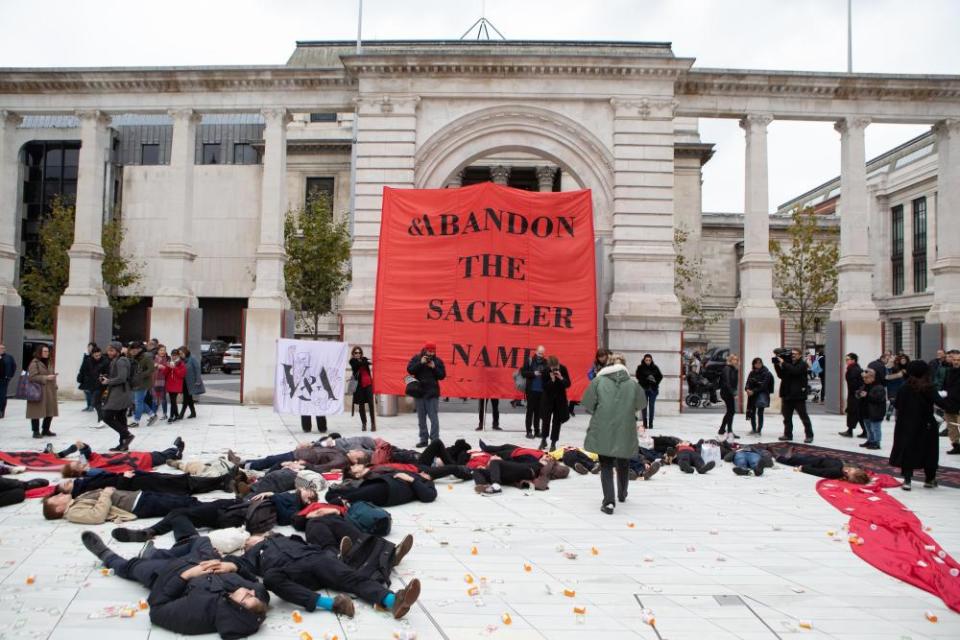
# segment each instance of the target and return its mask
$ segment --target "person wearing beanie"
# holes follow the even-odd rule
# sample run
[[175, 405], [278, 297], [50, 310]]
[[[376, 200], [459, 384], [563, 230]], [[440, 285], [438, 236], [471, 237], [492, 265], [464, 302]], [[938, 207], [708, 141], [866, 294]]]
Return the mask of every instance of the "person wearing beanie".
[[[426, 342], [420, 352], [412, 357], [407, 367], [407, 372], [420, 384], [415, 396], [420, 438], [417, 447], [426, 447], [429, 439], [434, 441], [440, 439], [438, 410], [440, 393], [440, 381], [446, 377], [444, 362], [436, 355], [436, 342]], [[430, 432], [428, 433], [426, 424], [428, 416], [431, 424]]]

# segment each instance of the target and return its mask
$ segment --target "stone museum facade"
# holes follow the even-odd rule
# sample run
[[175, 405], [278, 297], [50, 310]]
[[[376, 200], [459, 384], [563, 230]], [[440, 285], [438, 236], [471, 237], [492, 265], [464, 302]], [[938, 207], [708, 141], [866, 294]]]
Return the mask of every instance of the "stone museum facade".
[[[705, 304], [726, 318], [687, 340], [729, 344], [745, 357], [766, 356], [787, 338], [774, 297], [768, 239], [784, 232], [783, 215], [795, 205], [811, 203], [840, 234], [839, 300], [823, 330], [831, 365], [838, 373], [843, 350], [876, 355], [884, 344], [925, 351], [960, 339], [960, 77], [701, 69], [663, 43], [476, 41], [379, 41], [356, 46], [345, 42], [300, 42], [285, 66], [0, 70], [0, 295], [3, 340], [15, 345], [22, 336], [23, 310], [18, 289], [22, 257], [36, 250], [38, 223], [56, 193], [75, 197], [76, 221], [69, 280], [57, 314], [58, 371], [71, 373], [90, 338], [104, 343], [111, 335], [111, 316], [101, 276], [103, 220], [119, 215], [126, 228], [125, 249], [143, 264], [144, 279], [134, 292], [144, 300], [123, 318], [121, 334], [158, 336], [169, 345], [222, 337], [244, 342], [243, 401], [271, 401], [275, 339], [295, 332], [284, 287], [283, 215], [317, 189], [331, 194], [335, 216], [348, 218], [353, 239], [351, 283], [326, 334], [370, 347], [382, 188], [452, 188], [485, 180], [538, 191], [591, 188], [595, 217], [599, 316], [602, 340], [634, 362], [650, 351], [663, 369], [662, 407], [676, 412], [684, 325], [674, 287], [674, 228], [689, 229], [688, 250], [703, 259], [708, 280]], [[834, 122], [841, 141], [841, 176], [769, 214], [766, 128], [775, 119]], [[702, 213], [701, 168], [715, 150], [698, 135], [699, 118], [736, 119], [743, 128], [747, 148], [744, 214]], [[932, 132], [866, 164], [863, 133], [872, 122], [928, 124]]]

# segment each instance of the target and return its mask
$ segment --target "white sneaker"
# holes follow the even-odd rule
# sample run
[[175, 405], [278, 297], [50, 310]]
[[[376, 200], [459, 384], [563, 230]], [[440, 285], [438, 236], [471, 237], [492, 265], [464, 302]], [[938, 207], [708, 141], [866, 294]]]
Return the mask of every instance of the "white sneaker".
[[21, 466], [17, 465], [19, 466], [10, 466], [8, 471], [12, 474], [21, 474], [25, 472], [26, 472], [27, 468], [25, 466]]
[[92, 428], [97, 429], [101, 429], [109, 427], [110, 426], [103, 421], [101, 421], [96, 424], [92, 426]]

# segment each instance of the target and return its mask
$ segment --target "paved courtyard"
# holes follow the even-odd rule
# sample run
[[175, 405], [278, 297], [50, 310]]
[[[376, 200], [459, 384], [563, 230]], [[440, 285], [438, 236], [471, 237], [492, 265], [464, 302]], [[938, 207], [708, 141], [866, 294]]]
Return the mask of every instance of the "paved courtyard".
[[[337, 637], [341, 639], [586, 638], [717, 639], [821, 638], [887, 640], [960, 637], [960, 616], [949, 611], [938, 599], [875, 570], [826, 533], [840, 531], [847, 518], [815, 494], [815, 478], [778, 466], [759, 478], [735, 476], [726, 464], [705, 476], [687, 476], [669, 466], [649, 482], [632, 482], [629, 499], [612, 517], [600, 513], [599, 477], [574, 475], [541, 494], [508, 489], [499, 497], [477, 497], [471, 484], [440, 482], [437, 502], [394, 508], [393, 540], [412, 532], [416, 543], [394, 580], [394, 588], [416, 576], [424, 583], [421, 601], [401, 623], [360, 603], [353, 621], [322, 612], [304, 615], [302, 624], [292, 622], [293, 607], [275, 598], [259, 637], [283, 639]], [[147, 592], [133, 583], [100, 574], [98, 562], [80, 546], [78, 525], [43, 521], [37, 500], [0, 510], [0, 638], [158, 640], [175, 636], [151, 627], [145, 611], [130, 618], [106, 617], [109, 607], [135, 604]], [[201, 405], [199, 420], [138, 429], [135, 450], [164, 448], [179, 433], [187, 442], [187, 456], [221, 453], [229, 446], [244, 456], [289, 450], [295, 442], [306, 440], [295, 417], [278, 417], [270, 408]], [[919, 486], [911, 493], [893, 490], [931, 529], [931, 534], [946, 550], [960, 554], [960, 492], [954, 489], [925, 490]], [[79, 403], [63, 403], [55, 426], [57, 446], [81, 439], [102, 450], [115, 443], [112, 431], [91, 429]], [[720, 416], [689, 415], [659, 418], [656, 432], [694, 438], [714, 433]], [[2, 426], [4, 450], [35, 449], [20, 401], [11, 401]], [[416, 443], [415, 417], [381, 418], [378, 435], [406, 447]], [[840, 416], [815, 416], [816, 445], [855, 449], [859, 441], [839, 438]], [[473, 414], [441, 413], [443, 438], [477, 440]], [[491, 442], [522, 442], [521, 417], [503, 416], [504, 433], [482, 433]], [[563, 442], [581, 443], [588, 418], [580, 414], [564, 427]], [[360, 420], [341, 415], [330, 420], [331, 430], [356, 435]], [[123, 554], [136, 554], [140, 545], [110, 543]], [[468, 596], [467, 574], [481, 590], [478, 598]], [[655, 612], [656, 627], [643, 623], [644, 607]], [[885, 451], [889, 449], [892, 427], [884, 424]], [[769, 421], [768, 440], [780, 433], [774, 420]], [[939, 623], [928, 622], [925, 611], [936, 613]], [[107, 538], [111, 526], [94, 527]], [[573, 607], [585, 607], [586, 613], [577, 617]]]

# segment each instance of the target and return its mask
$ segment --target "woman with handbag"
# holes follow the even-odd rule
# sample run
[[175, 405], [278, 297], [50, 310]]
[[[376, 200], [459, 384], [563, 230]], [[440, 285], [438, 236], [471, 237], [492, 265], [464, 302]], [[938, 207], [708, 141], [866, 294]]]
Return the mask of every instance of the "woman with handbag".
[[770, 399], [774, 389], [774, 381], [772, 373], [765, 366], [762, 359], [758, 357], [752, 360], [751, 369], [745, 384], [745, 391], [748, 397], [747, 403], [746, 416], [751, 425], [751, 434], [760, 435], [763, 429], [764, 415], [764, 409], [770, 406]]
[[205, 393], [205, 388], [202, 379], [201, 365], [186, 346], [181, 346], [179, 350], [185, 366], [185, 371], [182, 402], [179, 413], [178, 419], [183, 419], [188, 408], [190, 409], [189, 419], [196, 419], [196, 410], [194, 401], [194, 397]]
[[372, 380], [371, 365], [369, 359], [365, 357], [361, 347], [357, 346], [352, 349], [352, 355], [349, 361], [352, 372], [352, 376], [349, 382], [347, 391], [352, 395], [352, 407], [358, 405], [363, 432], [367, 430], [367, 421], [366, 410], [367, 404], [371, 405], [371, 418], [373, 414], [372, 403]]
[[55, 374], [51, 360], [51, 347], [47, 345], [40, 345], [34, 352], [33, 359], [27, 368], [26, 417], [31, 420], [33, 438], [52, 437], [57, 435], [50, 430], [53, 418], [58, 416], [56, 372]]

